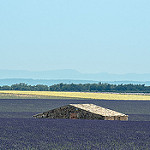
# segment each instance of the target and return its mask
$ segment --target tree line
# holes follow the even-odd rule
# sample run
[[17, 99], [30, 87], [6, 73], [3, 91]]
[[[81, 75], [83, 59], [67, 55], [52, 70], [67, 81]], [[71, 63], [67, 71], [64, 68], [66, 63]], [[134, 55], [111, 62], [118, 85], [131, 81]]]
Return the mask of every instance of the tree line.
[[150, 86], [145, 86], [145, 84], [121, 84], [117, 85], [113, 84], [103, 83], [99, 82], [98, 84], [94, 83], [92, 84], [86, 83], [88, 84], [63, 84], [65, 83], [55, 84], [50, 86], [38, 84], [39, 85], [29, 85], [24, 83], [14, 84], [10, 86], [6, 85], [2, 86], [0, 86], [0, 90], [13, 90], [30, 91], [60, 91], [83, 92], [121, 92], [132, 92], [150, 93]]

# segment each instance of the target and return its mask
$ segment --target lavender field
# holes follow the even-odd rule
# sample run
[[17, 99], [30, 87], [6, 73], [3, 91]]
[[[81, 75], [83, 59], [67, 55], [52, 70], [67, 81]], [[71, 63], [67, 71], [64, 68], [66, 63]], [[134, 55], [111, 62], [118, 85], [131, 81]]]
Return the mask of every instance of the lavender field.
[[129, 122], [125, 121], [112, 121], [90, 120], [86, 120], [52, 119], [12, 119], [0, 118], [0, 149], [3, 150], [7, 149], [16, 150], [28, 149], [39, 150], [43, 150], [47, 149], [54, 150], [110, 150], [116, 149], [123, 150], [146, 150], [150, 149], [150, 122], [132, 121]]
[[[65, 150], [127, 150], [149, 150], [150, 148], [150, 102], [144, 101], [116, 101], [94, 100], [77, 100], [69, 99], [65, 100], [59, 99], [51, 99], [47, 100], [39, 99], [10, 100], [8, 99], [2, 100], [1, 98], [0, 103], [0, 150]], [[58, 107], [64, 105], [70, 104], [71, 103], [91, 103], [125, 113], [129, 115], [129, 121], [112, 121], [90, 120], [81, 120], [59, 119], [39, 119], [31, 118], [34, 114]]]
[[71, 103], [80, 104], [85, 104], [90, 103], [107, 108], [120, 112], [124, 113], [128, 115], [129, 115], [129, 120], [132, 121], [150, 121], [150, 101], [133, 101], [105, 100], [94, 100], [88, 99], [84, 100], [80, 99], [0, 99], [0, 118], [32, 118], [33, 115], [39, 113], [65, 105], [67, 105]]

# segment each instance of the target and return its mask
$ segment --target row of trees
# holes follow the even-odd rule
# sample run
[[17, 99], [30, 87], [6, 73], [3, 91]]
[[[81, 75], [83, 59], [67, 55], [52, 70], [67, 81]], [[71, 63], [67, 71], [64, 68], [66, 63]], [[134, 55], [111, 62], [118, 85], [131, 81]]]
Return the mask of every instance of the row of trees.
[[29, 85], [24, 83], [14, 84], [10, 86], [6, 85], [7, 86], [0, 86], [0, 90], [13, 90], [30, 91], [68, 91], [85, 92], [139, 92], [150, 93], [150, 86], [146, 86], [143, 84], [122, 84], [118, 85], [103, 83], [99, 82], [101, 83], [95, 84], [63, 84], [63, 83], [51, 85], [52, 86], [42, 85]]
[[10, 86], [6, 85], [2, 86], [0, 86], [0, 90], [14, 90], [29, 91], [48, 91], [49, 89], [50, 88], [46, 85], [39, 85], [41, 84], [37, 85], [32, 85], [34, 86], [23, 83], [20, 83], [18, 84], [14, 84]]

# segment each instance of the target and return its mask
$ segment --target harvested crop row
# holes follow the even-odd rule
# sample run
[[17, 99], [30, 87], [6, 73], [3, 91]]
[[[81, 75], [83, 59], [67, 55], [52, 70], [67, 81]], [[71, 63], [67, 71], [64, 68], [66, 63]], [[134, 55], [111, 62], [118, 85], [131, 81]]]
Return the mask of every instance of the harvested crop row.
[[139, 95], [135, 94], [137, 95], [131, 94], [132, 95], [128, 94], [122, 94], [106, 93], [97, 93], [81, 92], [59, 92], [43, 91], [0, 91], [0, 93], [11, 94], [18, 94], [33, 95], [50, 96], [58, 96], [62, 97], [79, 98], [96, 99], [113, 100], [150, 100], [150, 95]]

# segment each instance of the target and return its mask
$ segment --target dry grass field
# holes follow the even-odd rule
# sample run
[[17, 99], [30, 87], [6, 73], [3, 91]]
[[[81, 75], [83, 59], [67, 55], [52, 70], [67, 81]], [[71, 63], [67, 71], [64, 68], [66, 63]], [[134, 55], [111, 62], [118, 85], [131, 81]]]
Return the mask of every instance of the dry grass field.
[[12, 94], [20, 97], [27, 98], [31, 96], [31, 97], [35, 97], [34, 96], [38, 98], [39, 97], [43, 96], [48, 98], [49, 97], [57, 97], [70, 98], [74, 98], [91, 99], [95, 99], [112, 100], [150, 100], [150, 95], [136, 94], [125, 94], [109, 93], [97, 93], [81, 92], [59, 92], [43, 91], [13, 91], [9, 90], [11, 91], [0, 91], [0, 95], [1, 94], [11, 95]]

